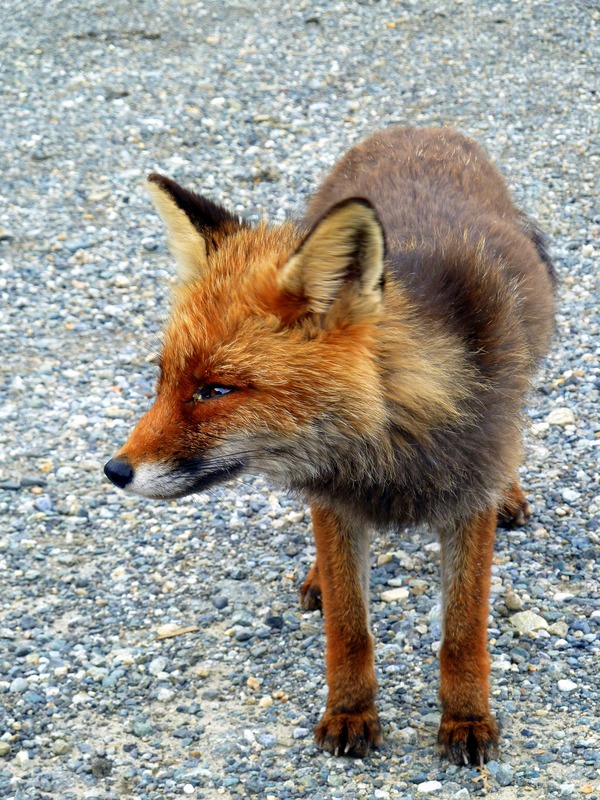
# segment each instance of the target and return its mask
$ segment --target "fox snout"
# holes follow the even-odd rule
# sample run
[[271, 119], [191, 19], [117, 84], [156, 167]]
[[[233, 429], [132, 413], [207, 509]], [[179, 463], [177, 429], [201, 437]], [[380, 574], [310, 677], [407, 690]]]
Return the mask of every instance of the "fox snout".
[[134, 470], [126, 458], [121, 456], [113, 458], [106, 463], [104, 467], [104, 472], [111, 482], [119, 488], [124, 489], [131, 483], [134, 475]]

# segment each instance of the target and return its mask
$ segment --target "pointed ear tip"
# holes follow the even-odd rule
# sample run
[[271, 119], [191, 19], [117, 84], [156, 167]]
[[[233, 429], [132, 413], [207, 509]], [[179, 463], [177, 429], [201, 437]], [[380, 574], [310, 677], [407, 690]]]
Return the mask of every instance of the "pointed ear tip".
[[350, 197], [341, 201], [332, 208], [329, 213], [332, 214], [338, 212], [350, 211], [352, 213], [360, 214], [366, 212], [374, 220], [380, 224], [378, 213], [373, 203], [367, 198], [356, 196], [358, 197]]
[[370, 209], [375, 211], [375, 207], [371, 201], [365, 197], [359, 196], [354, 196], [345, 199], [338, 204], [339, 207], [346, 207], [355, 205]]
[[152, 173], [147, 176], [146, 183], [148, 185], [162, 185], [166, 179], [165, 177], [157, 173]]

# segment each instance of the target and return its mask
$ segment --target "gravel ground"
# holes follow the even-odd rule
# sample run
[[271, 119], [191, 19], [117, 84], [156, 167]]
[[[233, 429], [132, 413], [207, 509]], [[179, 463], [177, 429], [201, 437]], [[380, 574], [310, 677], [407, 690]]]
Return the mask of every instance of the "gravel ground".
[[[600, 518], [598, 389], [600, 320], [597, 267], [600, 209], [593, 206], [599, 166], [594, 33], [600, 14], [593, 2], [453, 2], [446, 0], [359, 2], [233, 2], [1, 0], [2, 99], [0, 241], [0, 419], [0, 796], [10, 798], [273, 798], [457, 798], [600, 797]], [[549, 231], [562, 282], [555, 347], [531, 397], [523, 485], [536, 511], [528, 528], [497, 535], [490, 630], [493, 706], [505, 729], [499, 759], [483, 771], [451, 767], [436, 756], [439, 613], [437, 544], [414, 532], [373, 543], [372, 604], [385, 746], [366, 761], [334, 760], [315, 749], [311, 734], [325, 700], [322, 620], [298, 607], [298, 587], [314, 556], [308, 516], [300, 502], [252, 478], [175, 504], [124, 497], [102, 479], [101, 464], [114, 453], [153, 393], [155, 353], [167, 305], [170, 264], [161, 227], [142, 186], [142, 177], [156, 168], [251, 216], [279, 219], [299, 209], [336, 157], [358, 138], [392, 122], [454, 125], [482, 142], [504, 170], [519, 202]], [[398, 585], [408, 589], [405, 599], [383, 603], [381, 593]]]

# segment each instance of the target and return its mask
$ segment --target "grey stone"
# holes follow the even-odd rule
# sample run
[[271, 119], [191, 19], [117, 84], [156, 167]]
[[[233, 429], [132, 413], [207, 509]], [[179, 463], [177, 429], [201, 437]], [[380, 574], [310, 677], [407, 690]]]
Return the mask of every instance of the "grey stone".
[[163, 656], [158, 656], [151, 661], [148, 667], [148, 672], [153, 675], [156, 676], [163, 672], [165, 672], [168, 665], [168, 659]]
[[28, 691], [30, 687], [29, 682], [25, 679], [21, 677], [16, 677], [11, 683], [9, 688], [10, 692], [14, 693], [21, 694]]
[[496, 772], [495, 777], [496, 780], [500, 786], [504, 787], [512, 785], [514, 778], [514, 773], [512, 767], [508, 764], [504, 763], [500, 763]]

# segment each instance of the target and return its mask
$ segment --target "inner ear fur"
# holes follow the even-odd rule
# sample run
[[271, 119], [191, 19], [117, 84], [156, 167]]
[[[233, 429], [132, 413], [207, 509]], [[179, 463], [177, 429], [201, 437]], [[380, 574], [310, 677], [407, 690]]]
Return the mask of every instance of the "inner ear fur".
[[357, 298], [371, 299], [377, 303], [381, 301], [385, 252], [385, 242], [383, 230], [375, 210], [369, 202], [361, 198], [350, 198], [336, 205], [315, 225], [294, 254], [281, 269], [279, 276], [279, 286], [282, 291], [302, 299], [310, 312], [325, 314], [346, 285], [353, 290]]
[[208, 266], [208, 257], [211, 251], [217, 248], [223, 238], [244, 226], [238, 217], [212, 201], [184, 188], [168, 177], [153, 173], [147, 178], [147, 186], [152, 202], [166, 226], [169, 246], [176, 260], [180, 280], [184, 283], [194, 280], [206, 273]]

